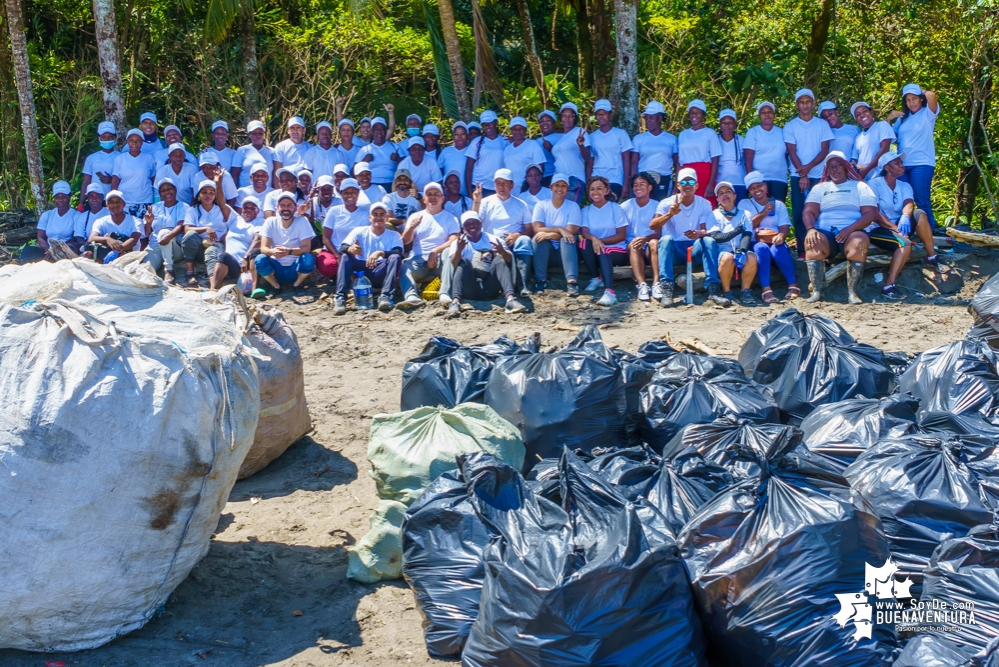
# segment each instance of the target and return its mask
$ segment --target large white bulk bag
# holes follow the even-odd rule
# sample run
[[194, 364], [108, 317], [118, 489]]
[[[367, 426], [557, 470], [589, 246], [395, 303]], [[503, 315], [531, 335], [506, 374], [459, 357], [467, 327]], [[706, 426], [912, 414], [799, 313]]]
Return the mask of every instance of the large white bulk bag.
[[82, 650], [99, 646], [146, 623], [207, 551], [212, 533], [254, 436], [260, 404], [256, 370], [243, 336], [245, 317], [230, 304], [204, 301], [199, 293], [166, 288], [154, 275], [128, 267], [100, 266], [84, 259], [0, 269], [0, 647], [40, 651]]

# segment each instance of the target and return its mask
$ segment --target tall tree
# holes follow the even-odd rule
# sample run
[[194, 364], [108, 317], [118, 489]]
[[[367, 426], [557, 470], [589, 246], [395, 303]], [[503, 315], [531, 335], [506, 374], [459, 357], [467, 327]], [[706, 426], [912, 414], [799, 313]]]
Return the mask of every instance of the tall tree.
[[24, 171], [21, 165], [23, 145], [20, 120], [17, 116], [17, 93], [8, 36], [5, 2], [0, 2], [0, 159], [5, 168], [0, 170], [0, 198], [6, 199], [13, 208], [23, 206], [19, 184], [20, 174]]
[[487, 91], [501, 108], [505, 105], [504, 88], [497, 71], [488, 29], [478, 0], [471, 0], [473, 15], [473, 30], [476, 48], [475, 79], [472, 101], [473, 107], [478, 108], [480, 103], [480, 94]]
[[531, 14], [526, 0], [517, 0], [523, 35], [526, 57], [531, 68], [543, 107], [547, 107], [547, 92], [545, 87], [543, 67], [537, 51], [532, 24]]
[[260, 105], [257, 87], [258, 65], [256, 50], [255, 9], [253, 0], [210, 0], [206, 16], [205, 35], [210, 42], [217, 43], [225, 38], [229, 29], [238, 21], [240, 26], [240, 35], [243, 65], [244, 117], [246, 121], [259, 118], [260, 112]]
[[123, 142], [126, 131], [125, 103], [123, 94], [115, 11], [113, 0], [93, 0], [93, 7], [95, 22], [95, 33], [98, 50], [98, 55], [103, 84], [104, 115], [106, 119], [115, 123], [119, 142]]
[[615, 0], [616, 47], [616, 57], [611, 89], [611, 99], [617, 112], [618, 124], [632, 135], [637, 134], [639, 127], [638, 118], [639, 96], [637, 42], [637, 0]]
[[31, 188], [35, 204], [35, 210], [39, 215], [45, 210], [47, 202], [44, 185], [44, 179], [40, 149], [27, 45], [26, 41], [21, 0], [6, 0], [7, 12], [7, 22], [10, 38], [16, 84]]
[[577, 84], [580, 89], [588, 90], [593, 88], [594, 83], [593, 68], [593, 46], [589, 29], [590, 22], [587, 4], [588, 0], [569, 0], [576, 14], [576, 37], [579, 71]]
[[614, 46], [611, 35], [611, 13], [608, 7], [610, 0], [584, 0], [589, 3], [588, 14], [590, 21], [590, 36], [593, 44], [592, 53], [593, 90], [596, 97], [601, 98], [608, 96], [614, 67]]
[[814, 90], [818, 89], [822, 76], [822, 68], [825, 48], [828, 38], [830, 26], [835, 8], [835, 0], [822, 0], [820, 13], [813, 20], [809, 43], [806, 49], [805, 76], [805, 86]]
[[464, 121], [470, 121], [472, 112], [465, 79], [464, 68], [457, 31], [452, 0], [438, 0], [438, 4], [441, 21], [441, 27], [445, 44], [459, 116]]

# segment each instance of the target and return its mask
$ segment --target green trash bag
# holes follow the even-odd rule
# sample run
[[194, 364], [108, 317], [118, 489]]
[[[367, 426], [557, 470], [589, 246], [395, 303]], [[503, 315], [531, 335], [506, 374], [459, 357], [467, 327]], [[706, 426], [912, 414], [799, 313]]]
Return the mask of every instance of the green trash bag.
[[407, 507], [400, 502], [389, 500], [380, 500], [376, 509], [370, 519], [370, 530], [348, 552], [348, 566], [347, 577], [362, 583], [373, 583], [386, 579], [396, 579], [402, 577], [402, 525], [404, 521]]

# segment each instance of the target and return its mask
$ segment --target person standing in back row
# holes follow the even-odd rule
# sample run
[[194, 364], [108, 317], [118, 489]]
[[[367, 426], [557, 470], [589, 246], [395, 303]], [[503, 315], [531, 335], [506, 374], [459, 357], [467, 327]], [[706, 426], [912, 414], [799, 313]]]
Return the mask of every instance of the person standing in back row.
[[276, 190], [279, 186], [276, 174], [282, 167], [290, 169], [296, 173], [301, 169], [307, 168], [307, 162], [306, 158], [308, 151], [313, 145], [305, 140], [306, 129], [304, 120], [300, 117], [294, 116], [287, 122], [288, 138], [274, 146], [274, 160], [273, 167], [275, 176], [273, 186]]
[[551, 149], [559, 142], [563, 135], [557, 131], [557, 119], [554, 112], [546, 109], [538, 115], [538, 121], [540, 136], [533, 140], [544, 150], [545, 162], [542, 166], [542, 185], [546, 187], [550, 184], [551, 178], [555, 172], [555, 158]]
[[611, 191], [618, 200], [630, 197], [630, 184], [627, 180], [631, 170], [631, 152], [634, 146], [626, 130], [612, 126], [613, 110], [610, 100], [600, 99], [593, 105], [598, 128], [589, 134], [593, 163], [591, 175], [605, 178], [609, 183]]
[[470, 142], [465, 152], [466, 157], [465, 176], [466, 187], [473, 190], [478, 184], [482, 184], [484, 198], [496, 193], [493, 178], [495, 171], [504, 167], [504, 152], [509, 143], [505, 137], [500, 136], [498, 129], [498, 116], [494, 111], [486, 110], [479, 116], [483, 134]]
[[[589, 175], [592, 165], [592, 157], [590, 149], [590, 139], [584, 128], [578, 126], [578, 108], [573, 102], [566, 102], [561, 106], [559, 114], [564, 134], [557, 142], [548, 141], [544, 148], [551, 151], [555, 161], [555, 173], [562, 174], [567, 178], [568, 190], [566, 197], [568, 201], [578, 204], [585, 197], [584, 184]], [[553, 179], [549, 184], [555, 184]]]
[[659, 101], [652, 101], [647, 104], [642, 115], [645, 122], [646, 131], [637, 135], [633, 140], [633, 152], [631, 169], [632, 175], [644, 174], [658, 180], [653, 186], [650, 196], [657, 203], [673, 193], [673, 176], [679, 169], [677, 137], [671, 133], [664, 131], [662, 126], [665, 118], [665, 108]]
[[717, 176], [719, 160], [722, 153], [722, 147], [717, 133], [704, 125], [707, 109], [703, 100], [696, 99], [687, 104], [687, 111], [690, 122], [690, 127], [680, 132], [678, 140], [680, 167], [693, 170], [696, 174], [697, 188], [696, 195], [707, 199], [713, 209], [715, 203], [713, 191]]
[[818, 106], [818, 116], [828, 123], [833, 134], [834, 138], [830, 145], [830, 150], [835, 150], [841, 152], [849, 158], [852, 154], [856, 138], [861, 130], [856, 125], [844, 124], [840, 117], [837, 105], [829, 100], [825, 100]]
[[806, 196], [822, 177], [825, 157], [828, 155], [834, 136], [827, 122], [814, 116], [815, 98], [811, 90], [804, 88], [796, 92], [795, 102], [799, 114], [784, 126], [783, 131], [787, 151], [792, 167], [792, 178], [790, 184], [794, 233], [798, 245], [797, 249], [799, 258], [805, 258], [805, 247], [803, 241], [806, 231], [802, 218]]
[[268, 176], [268, 186], [274, 171], [274, 165], [275, 153], [273, 149], [265, 144], [265, 126], [261, 121], [253, 120], [248, 123], [246, 129], [250, 143], [237, 148], [233, 156], [231, 175], [240, 188], [252, 185], [252, 175], [249, 170], [252, 165], [265, 164]]
[[97, 183], [101, 188], [101, 195], [106, 194], [111, 191], [112, 175], [115, 159], [119, 154], [115, 147], [116, 137], [116, 129], [114, 123], [106, 120], [98, 124], [97, 132], [101, 150], [87, 156], [82, 172], [83, 176], [81, 191], [85, 196], [91, 183]]
[[854, 143], [853, 153], [849, 155], [859, 174], [868, 183], [876, 176], [879, 169], [878, 164], [881, 156], [889, 152], [891, 144], [896, 138], [895, 134], [890, 125], [885, 121], [876, 121], [872, 109], [866, 102], [861, 101], [853, 104], [851, 108], [851, 113], [857, 121], [860, 131]]
[[924, 211], [929, 219], [932, 229], [937, 228], [931, 202], [931, 188], [935, 170], [936, 158], [934, 137], [935, 123], [941, 109], [936, 92], [922, 89], [918, 84], [909, 83], [902, 90], [905, 111], [892, 111], [886, 120], [891, 123], [898, 138], [898, 152], [907, 156], [903, 161], [905, 168], [904, 180], [912, 186], [916, 207]]
[[773, 103], [764, 100], [757, 107], [757, 113], [761, 123], [749, 129], [746, 134], [744, 146], [744, 162], [747, 173], [757, 171], [763, 174], [764, 181], [771, 196], [777, 201], [786, 202], [788, 192], [788, 172], [787, 149], [782, 128], [774, 124], [775, 110]]

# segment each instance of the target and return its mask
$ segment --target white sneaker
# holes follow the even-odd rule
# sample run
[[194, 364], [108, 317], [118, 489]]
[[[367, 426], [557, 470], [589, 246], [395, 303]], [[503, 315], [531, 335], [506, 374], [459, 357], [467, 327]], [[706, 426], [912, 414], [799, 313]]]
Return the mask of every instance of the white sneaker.
[[651, 291], [647, 283], [643, 283], [638, 286], [638, 300], [646, 302], [650, 300]]
[[590, 280], [586, 287], [584, 291], [587, 292], [592, 292], [597, 290], [603, 288], [604, 284], [600, 277], [595, 277]]
[[424, 301], [415, 293], [409, 293], [403, 301], [400, 301], [397, 307], [403, 309], [408, 309], [420, 307], [424, 305]]
[[658, 302], [663, 298], [663, 292], [661, 283], [655, 282], [652, 287], [652, 299]]
[[453, 299], [448, 294], [444, 293], [440, 293], [438, 298], [439, 302], [445, 305], [449, 305]]
[[598, 300], [598, 305], [605, 306], [614, 306], [617, 302], [616, 295], [613, 290], [608, 289], [604, 291], [602, 297]]

